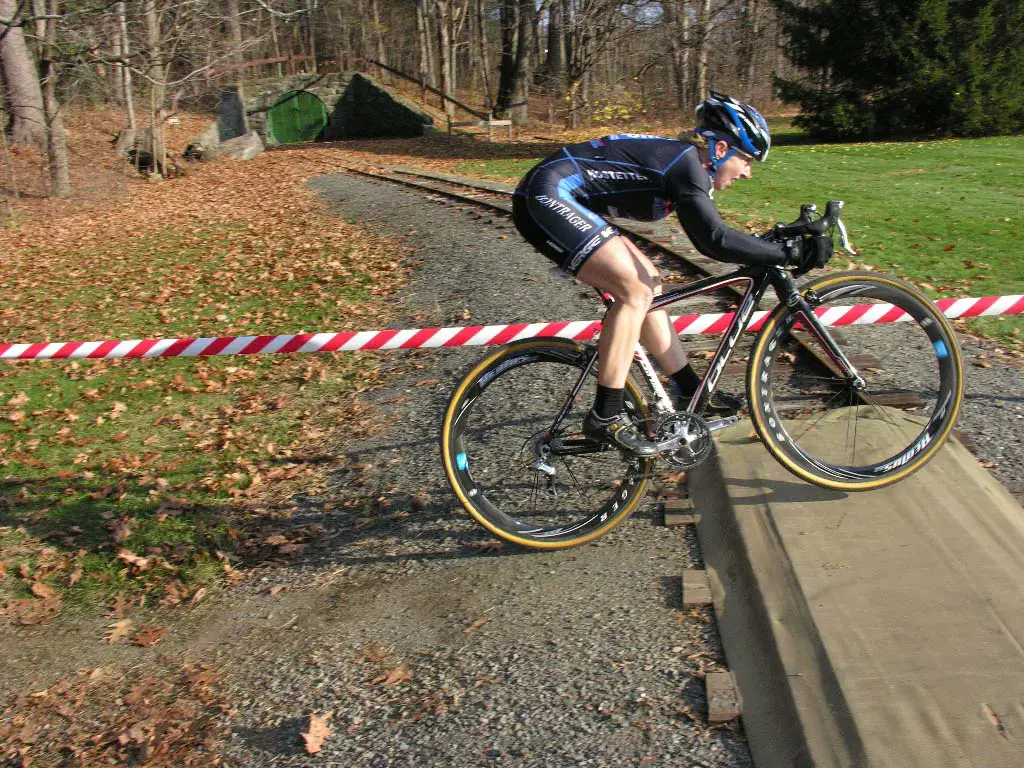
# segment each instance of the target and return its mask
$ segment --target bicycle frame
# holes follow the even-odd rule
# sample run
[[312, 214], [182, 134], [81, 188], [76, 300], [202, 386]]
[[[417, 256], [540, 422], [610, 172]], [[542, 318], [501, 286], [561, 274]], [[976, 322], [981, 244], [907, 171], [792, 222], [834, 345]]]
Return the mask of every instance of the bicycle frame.
[[[819, 340], [832, 360], [837, 375], [843, 378], [856, 389], [863, 389], [864, 382], [854, 366], [838, 346], [813, 310], [815, 298], [812, 293], [806, 296], [800, 293], [790, 273], [781, 267], [745, 267], [728, 274], [704, 278], [687, 284], [656, 297], [652, 303], [650, 311], [662, 309], [677, 302], [713, 291], [734, 283], [745, 281], [749, 283], [731, 322], [686, 412], [698, 414], [703, 412], [716, 388], [719, 379], [751, 317], [769, 287], [774, 289], [781, 303], [793, 309], [803, 317], [805, 328]], [[647, 384], [655, 396], [654, 409], [664, 415], [677, 412], [659, 379], [645, 350], [638, 344], [634, 357]], [[568, 413], [586, 378], [592, 371], [597, 359], [596, 349], [585, 369], [552, 424], [552, 434]], [[611, 307], [615, 301], [605, 294], [605, 305]]]

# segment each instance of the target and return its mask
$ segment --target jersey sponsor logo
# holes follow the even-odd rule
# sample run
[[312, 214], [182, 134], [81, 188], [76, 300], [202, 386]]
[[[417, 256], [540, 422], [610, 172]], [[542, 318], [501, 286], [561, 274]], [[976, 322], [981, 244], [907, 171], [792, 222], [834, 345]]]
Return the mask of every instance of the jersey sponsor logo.
[[625, 133], [621, 134], [611, 135], [607, 138], [613, 141], [617, 140], [632, 139], [657, 139], [664, 138], [656, 135], [640, 133]]
[[537, 195], [535, 200], [564, 218], [567, 222], [581, 232], [587, 232], [593, 229], [594, 225], [576, 213], [572, 208], [560, 201], [547, 195]]
[[586, 176], [592, 180], [619, 180], [630, 181], [651, 182], [650, 178], [643, 174], [629, 171], [601, 170], [585, 169]]
[[575, 272], [587, 257], [589, 257], [594, 250], [608, 238], [614, 235], [615, 231], [613, 227], [607, 226], [596, 235], [583, 245], [577, 254], [573, 258], [568, 266], [568, 271]]

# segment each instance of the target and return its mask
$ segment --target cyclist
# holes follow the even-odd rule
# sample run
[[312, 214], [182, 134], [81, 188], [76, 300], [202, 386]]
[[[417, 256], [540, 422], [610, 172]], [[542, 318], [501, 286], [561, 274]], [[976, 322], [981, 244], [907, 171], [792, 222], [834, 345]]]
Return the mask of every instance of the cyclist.
[[[697, 127], [675, 139], [643, 134], [616, 134], [561, 148], [531, 169], [517, 187], [513, 201], [513, 220], [522, 236], [546, 257], [579, 280], [613, 297], [615, 302], [605, 317], [599, 343], [598, 389], [594, 405], [583, 421], [583, 432], [589, 439], [611, 442], [637, 456], [655, 456], [657, 443], [647, 439], [624, 411], [624, 386], [638, 340], [653, 354], [688, 403], [701, 384], [664, 310], [648, 313], [653, 297], [662, 292], [658, 270], [639, 248], [602, 217], [607, 216], [655, 222], [675, 211], [686, 234], [700, 252], [716, 260], [749, 265], [780, 265], [810, 261], [814, 246], [801, 248], [799, 241], [778, 245], [725, 226], [712, 200], [713, 190], [725, 190], [737, 179], [750, 178], [752, 161], [764, 161], [771, 145], [767, 122], [755, 108], [713, 90], [697, 110]], [[717, 413], [736, 413], [743, 401], [718, 392], [710, 407]]]

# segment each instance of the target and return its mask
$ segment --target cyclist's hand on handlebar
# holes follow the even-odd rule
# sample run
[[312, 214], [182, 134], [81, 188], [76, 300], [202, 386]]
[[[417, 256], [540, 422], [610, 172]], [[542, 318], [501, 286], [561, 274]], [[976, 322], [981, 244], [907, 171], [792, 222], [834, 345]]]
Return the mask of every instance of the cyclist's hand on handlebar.
[[825, 266], [833, 255], [833, 247], [832, 238], [828, 235], [813, 235], [786, 241], [787, 260], [785, 265], [796, 267], [795, 272], [800, 275], [813, 269]]

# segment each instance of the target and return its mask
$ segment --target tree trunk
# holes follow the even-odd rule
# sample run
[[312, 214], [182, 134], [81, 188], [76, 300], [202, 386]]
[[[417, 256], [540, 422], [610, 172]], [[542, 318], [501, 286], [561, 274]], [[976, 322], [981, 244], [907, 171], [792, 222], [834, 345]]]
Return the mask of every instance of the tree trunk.
[[514, 78], [512, 105], [510, 116], [515, 125], [525, 125], [528, 121], [528, 106], [529, 88], [531, 76], [530, 65], [535, 30], [534, 20], [535, 8], [533, 0], [520, 0], [519, 13], [519, 23], [516, 56], [518, 64]]
[[502, 0], [499, 17], [500, 23], [501, 57], [499, 72], [499, 80], [496, 98], [496, 109], [501, 112], [505, 112], [512, 100], [512, 94], [515, 64], [515, 52], [517, 25], [518, 17], [516, 0]]
[[425, 86], [432, 84], [430, 52], [431, 50], [430, 39], [427, 22], [427, 10], [425, 6], [426, 0], [416, 0], [419, 59], [419, 76], [421, 84], [421, 99], [425, 104], [427, 100], [427, 91]]
[[[378, 0], [371, 0], [371, 10], [376, 50], [376, 60], [384, 64], [389, 64], [388, 60], [384, 37], [384, 28], [381, 22], [380, 17]], [[382, 82], [387, 83], [391, 83], [391, 74], [386, 70], [381, 70], [380, 75]]]
[[547, 52], [544, 69], [547, 87], [549, 91], [560, 96], [564, 90], [565, 63], [566, 59], [564, 14], [566, 10], [564, 0], [553, 0], [549, 6], [549, 14]]
[[682, 109], [686, 107], [688, 79], [687, 62], [689, 41], [689, 18], [687, 12], [680, 13], [679, 4], [680, 0], [667, 0], [664, 4], [665, 16], [667, 28], [666, 32], [669, 38], [671, 54], [671, 69], [677, 108]]
[[473, 5], [471, 9], [470, 42], [470, 53], [471, 61], [470, 68], [473, 79], [473, 88], [477, 89], [478, 81], [482, 86], [485, 102], [489, 107], [493, 107], [486, 28], [486, 12], [484, 0], [473, 0]]
[[[43, 96], [38, 71], [25, 39], [22, 27], [0, 25], [0, 69], [3, 73], [6, 100], [10, 114], [9, 132], [12, 144], [36, 146], [41, 149], [46, 145], [46, 127]], [[18, 4], [17, 0], [0, 0], [0, 19], [14, 20]]]
[[310, 70], [313, 74], [318, 72], [316, 38], [316, 33], [314, 13], [318, 6], [317, 0], [307, 0], [307, 12], [306, 16], [310, 62]]
[[760, 27], [759, 13], [760, 9], [758, 0], [746, 0], [745, 11], [745, 24], [746, 38], [744, 69], [741, 74], [744, 82], [744, 97], [749, 102], [754, 101], [755, 64], [757, 56]]
[[[273, 58], [282, 58], [282, 53], [277, 28], [275, 14], [268, 12], [270, 31], [273, 48]], [[279, 62], [276, 65], [278, 77], [284, 77], [284, 68], [283, 63]]]
[[48, 130], [47, 150], [49, 165], [51, 195], [58, 198], [66, 198], [71, 196], [66, 130], [63, 124], [56, 86], [59, 73], [59, 67], [56, 61], [56, 30], [60, 8], [60, 0], [50, 0], [48, 12], [49, 18], [46, 23], [45, 44], [45, 56], [41, 63], [41, 73], [44, 85], [44, 108]]
[[533, 16], [534, 8], [532, 0], [502, 0], [501, 16], [502, 57], [499, 86], [496, 101], [497, 110], [508, 114], [515, 124], [520, 125], [527, 121], [527, 106], [524, 102], [528, 99], [530, 47], [532, 43]]
[[698, 103], [704, 100], [708, 89], [708, 69], [710, 42], [710, 32], [711, 0], [700, 0], [698, 7], [697, 27], [696, 31], [697, 41], [694, 103]]
[[230, 61], [238, 67], [234, 73], [235, 77], [240, 80], [244, 77], [244, 70], [241, 66], [244, 60], [242, 31], [239, 4], [238, 0], [226, 0], [226, 12], [228, 24], [228, 40]]
[[152, 140], [153, 172], [162, 175], [166, 166], [166, 151], [163, 135], [164, 104], [166, 88], [161, 42], [160, 15], [156, 6], [156, 0], [143, 0], [143, 11], [146, 33], [148, 64], [148, 75], [150, 79], [150, 124]]
[[[453, 58], [452, 33], [451, 0], [434, 0], [434, 10], [438, 33], [438, 44], [440, 56], [441, 84], [441, 91], [446, 94], [454, 96], [453, 70], [454, 66]], [[449, 120], [454, 116], [455, 104], [445, 98], [443, 105], [444, 110]]]
[[[118, 64], [120, 74], [119, 79], [124, 104], [129, 127], [133, 133], [137, 133], [137, 124], [134, 101], [132, 75], [130, 67]], [[118, 34], [120, 42], [120, 49], [122, 57], [127, 60], [130, 54], [130, 46], [126, 19], [125, 2], [117, 2], [116, 11], [118, 18]]]
[[[11, 180], [11, 185], [13, 197], [16, 201], [20, 197], [19, 186], [16, 172], [10, 155], [6, 131], [0, 130], [0, 142], [2, 142], [5, 162], [8, 168]], [[6, 199], [8, 215], [13, 217], [14, 211], [11, 201]]]

